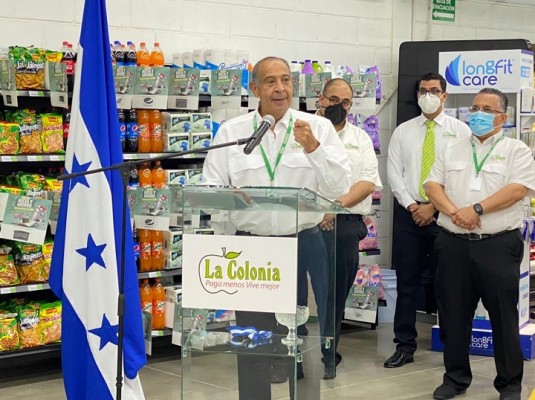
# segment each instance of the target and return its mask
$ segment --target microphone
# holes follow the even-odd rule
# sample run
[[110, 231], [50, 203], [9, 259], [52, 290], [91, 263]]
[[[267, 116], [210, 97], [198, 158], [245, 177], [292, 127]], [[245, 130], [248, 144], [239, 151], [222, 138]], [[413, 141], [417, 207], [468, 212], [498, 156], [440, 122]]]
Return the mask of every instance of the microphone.
[[249, 155], [253, 150], [261, 141], [263, 137], [267, 131], [275, 122], [274, 116], [269, 115], [265, 115], [262, 120], [258, 128], [254, 131], [249, 140], [249, 141], [243, 150], [245, 154]]

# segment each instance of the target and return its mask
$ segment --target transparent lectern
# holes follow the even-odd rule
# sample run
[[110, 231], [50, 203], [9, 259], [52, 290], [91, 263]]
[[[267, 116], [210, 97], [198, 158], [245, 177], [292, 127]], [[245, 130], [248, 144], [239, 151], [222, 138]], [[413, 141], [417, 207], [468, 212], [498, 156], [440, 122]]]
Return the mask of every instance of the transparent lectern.
[[331, 344], [334, 327], [334, 299], [335, 247], [335, 230], [327, 233], [317, 227], [325, 214], [348, 213], [344, 209], [308, 189], [273, 187], [184, 187], [181, 192], [183, 232], [181, 335], [182, 351], [182, 399], [226, 399], [255, 400], [286, 398], [308, 400], [334, 398], [334, 391], [324, 392], [335, 383], [323, 379], [325, 365], [335, 365], [334, 353]]

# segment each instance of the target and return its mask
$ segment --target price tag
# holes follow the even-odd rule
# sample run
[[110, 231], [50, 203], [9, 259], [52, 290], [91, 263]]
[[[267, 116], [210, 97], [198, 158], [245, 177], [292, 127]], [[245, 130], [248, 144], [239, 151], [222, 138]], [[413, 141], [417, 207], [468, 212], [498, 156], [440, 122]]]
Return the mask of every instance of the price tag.
[[8, 287], [4, 288], [0, 288], [0, 294], [3, 294], [16, 293], [16, 291], [17, 291], [15, 287]]
[[42, 289], [42, 285], [37, 285], [33, 284], [35, 285], [27, 285], [28, 292], [29, 291], [35, 291], [40, 290]]
[[29, 97], [45, 97], [43, 91], [29, 91], [28, 93]]
[[29, 155], [28, 157], [27, 155], [27, 160], [30, 161], [37, 161], [38, 159], [38, 157], [33, 155]]
[[149, 278], [154, 278], [163, 276], [161, 272], [149, 272], [148, 274]]
[[2, 162], [6, 162], [15, 161], [15, 157], [13, 156], [1, 156], [1, 160]]
[[60, 156], [58, 155], [50, 155], [50, 160], [53, 161], [58, 161], [60, 160]]

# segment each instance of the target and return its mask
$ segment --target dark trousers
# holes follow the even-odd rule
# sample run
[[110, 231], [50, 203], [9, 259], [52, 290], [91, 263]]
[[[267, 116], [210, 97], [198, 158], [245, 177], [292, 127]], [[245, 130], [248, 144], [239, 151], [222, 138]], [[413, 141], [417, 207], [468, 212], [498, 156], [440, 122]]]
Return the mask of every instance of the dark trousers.
[[421, 288], [422, 277], [426, 274], [432, 281], [436, 267], [436, 255], [434, 249], [434, 242], [439, 230], [435, 222], [425, 227], [420, 227], [414, 223], [411, 213], [395, 201], [394, 212], [392, 259], [393, 267], [396, 271], [397, 283], [397, 297], [394, 321], [394, 331], [395, 337], [394, 341], [397, 345], [398, 350], [414, 354], [417, 348], [416, 314], [418, 303], [418, 298]]
[[334, 343], [331, 343], [329, 348], [322, 347], [323, 363], [328, 367], [338, 366], [342, 359], [342, 355], [337, 352], [341, 331], [341, 325], [346, 301], [355, 280], [359, 264], [359, 242], [367, 235], [367, 228], [360, 215], [350, 214], [339, 214], [336, 218], [336, 246], [334, 231], [322, 231], [329, 254], [329, 262], [332, 270], [329, 276], [329, 291], [328, 295], [326, 336], [334, 336]]
[[[318, 227], [314, 227], [303, 231], [298, 234], [298, 294], [297, 305], [307, 305], [300, 300], [300, 296], [306, 293], [307, 281], [299, 280], [300, 272], [305, 271], [309, 271], [318, 308], [318, 315], [320, 323], [320, 330], [324, 329], [326, 312], [328, 275], [327, 252], [322, 235]], [[280, 336], [273, 345], [271, 351], [279, 356], [257, 355], [237, 355], [238, 368], [239, 394], [240, 400], [271, 400], [271, 367], [275, 358], [281, 359], [281, 354], [287, 353], [287, 347], [280, 344]], [[253, 326], [259, 329], [272, 331], [279, 335], [286, 335], [288, 331], [285, 327], [278, 326], [273, 313], [262, 313], [242, 311], [236, 311], [236, 323], [241, 326]], [[302, 380], [307, 382], [298, 385], [297, 394], [294, 386], [295, 366], [295, 358], [286, 358], [288, 373], [290, 377], [290, 398], [313, 400], [320, 397], [320, 386], [319, 377]], [[244, 231], [237, 234], [247, 235]]]
[[480, 298], [488, 311], [493, 333], [494, 354], [497, 376], [494, 381], [495, 388], [500, 392], [520, 392], [523, 373], [523, 358], [519, 340], [519, 323], [517, 306], [519, 294], [519, 283], [520, 265], [523, 254], [523, 243], [520, 232], [516, 230], [505, 234], [478, 241], [471, 241], [457, 237], [442, 230], [435, 243], [438, 256], [438, 265], [436, 277], [436, 291], [439, 313], [440, 337], [444, 345], [444, 361], [446, 372], [444, 376], [444, 383], [458, 389], [465, 389], [471, 384], [472, 376], [469, 360], [469, 348], [471, 341], [472, 320]]

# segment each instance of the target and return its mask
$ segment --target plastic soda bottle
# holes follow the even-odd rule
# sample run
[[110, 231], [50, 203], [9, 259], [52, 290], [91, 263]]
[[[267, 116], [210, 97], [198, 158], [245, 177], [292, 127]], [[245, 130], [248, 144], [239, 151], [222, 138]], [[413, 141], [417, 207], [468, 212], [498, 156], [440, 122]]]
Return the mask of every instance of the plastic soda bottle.
[[163, 245], [164, 244], [163, 231], [158, 231], [154, 230], [150, 231], [151, 235], [151, 244], [152, 266], [152, 270], [163, 270], [164, 266]]
[[152, 289], [149, 283], [148, 279], [144, 279], [141, 284], [140, 289], [140, 293], [141, 305], [142, 311], [149, 312], [152, 316], [153, 312], [153, 304], [152, 300], [153, 296], [152, 293]]
[[151, 246], [151, 234], [149, 230], [139, 229], [138, 232], [140, 249], [139, 250], [139, 256], [140, 272], [147, 272], [152, 269]]
[[163, 67], [164, 65], [164, 55], [162, 51], [159, 46], [159, 42], [154, 42], [154, 47], [150, 55], [150, 65], [157, 67]]
[[117, 66], [123, 66], [125, 65], [124, 60], [124, 52], [123, 45], [119, 42], [121, 41], [115, 41], [113, 47], [113, 52], [115, 61]]
[[312, 63], [310, 59], [306, 59], [302, 70], [302, 74], [314, 74], [315, 72]]
[[154, 166], [151, 172], [152, 172], [152, 184], [154, 188], [162, 188], [164, 187], [166, 182], [166, 178], [164, 170], [161, 165], [161, 161], [156, 161]]
[[127, 129], [126, 135], [127, 137], [127, 147], [129, 151], [134, 152], [138, 152], [138, 126], [137, 113], [135, 109], [131, 109], [126, 116], [128, 116], [126, 125]]
[[150, 137], [149, 118], [149, 114], [148, 110], [139, 109], [137, 113], [138, 127], [138, 147], [137, 149], [139, 153], [150, 153]]
[[135, 45], [133, 42], [129, 41], [127, 43], [127, 47], [126, 52], [124, 58], [126, 67], [127, 66], [136, 66], [137, 64], [137, 54], [136, 50]]
[[147, 162], [142, 164], [138, 172], [138, 174], [139, 186], [143, 188], [144, 187], [152, 187], [152, 173], [150, 167], [150, 163]]
[[146, 49], [146, 44], [145, 42], [141, 42], [139, 48], [137, 52], [137, 65], [140, 66], [150, 66], [151, 58], [150, 54], [147, 48]]
[[149, 110], [149, 119], [150, 141], [150, 152], [162, 152], [163, 150], [162, 120], [160, 110]]
[[152, 305], [153, 311], [152, 328], [155, 330], [160, 330], [165, 328], [165, 289], [161, 283], [159, 278], [156, 278], [154, 284], [152, 288]]
[[314, 70], [314, 73], [319, 73], [323, 72], [323, 69], [321, 65], [318, 61], [319, 60], [313, 60], [312, 62], [312, 66]]
[[122, 151], [125, 152], [127, 148], [126, 145], [127, 145], [126, 138], [127, 132], [126, 119], [124, 110], [120, 109], [118, 110], [119, 126], [119, 132], [121, 144]]

